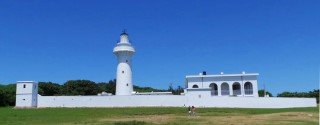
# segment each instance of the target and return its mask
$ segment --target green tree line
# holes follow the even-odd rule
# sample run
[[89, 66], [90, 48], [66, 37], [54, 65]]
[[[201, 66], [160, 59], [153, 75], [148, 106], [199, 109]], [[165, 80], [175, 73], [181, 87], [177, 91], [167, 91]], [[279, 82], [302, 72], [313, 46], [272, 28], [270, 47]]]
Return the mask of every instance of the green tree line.
[[264, 97], [266, 93], [268, 95], [270, 96], [268, 97], [273, 97], [272, 93], [271, 93], [267, 91], [266, 92], [263, 90], [258, 90], [258, 93], [259, 97]]
[[14, 106], [15, 104], [16, 86], [15, 84], [3, 85], [0, 84], [0, 106]]
[[[92, 81], [88, 80], [70, 80], [65, 83], [66, 84], [61, 85], [56, 83], [48, 82], [39, 82], [39, 94], [44, 96], [63, 95], [97, 95], [98, 93], [105, 92], [111, 93], [115, 96], [116, 86], [116, 80], [114, 79], [115, 80], [111, 80], [108, 82], [100, 82], [96, 83]], [[167, 91], [169, 90], [161, 89], [157, 89], [150, 87], [142, 87], [134, 85], [133, 87], [134, 91], [141, 92], [162, 92]]]
[[[70, 80], [61, 85], [61, 84], [50, 82], [39, 82], [38, 85], [39, 86], [38, 93], [43, 96], [49, 96], [74, 95], [97, 95], [98, 93], [105, 92], [112, 93], [114, 96], [116, 89], [116, 80], [114, 79], [115, 80], [111, 80], [108, 82], [98, 82], [98, 83], [88, 80]], [[15, 84], [1, 85], [0, 83], [0, 106], [15, 106], [16, 86]], [[166, 91], [168, 90], [161, 89], [157, 89], [149, 87], [145, 87], [133, 86], [134, 90], [134, 91], [141, 92], [152, 92], [150, 91], [159, 92]]]

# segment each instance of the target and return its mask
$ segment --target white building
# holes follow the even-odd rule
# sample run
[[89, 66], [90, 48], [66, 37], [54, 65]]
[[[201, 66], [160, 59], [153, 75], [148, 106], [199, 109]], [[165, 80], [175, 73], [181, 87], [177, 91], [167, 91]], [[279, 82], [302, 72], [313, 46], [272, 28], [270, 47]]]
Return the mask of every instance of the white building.
[[[315, 107], [317, 106], [315, 98], [292, 98], [258, 97], [258, 86], [257, 79], [258, 73], [247, 73], [243, 72], [240, 74], [229, 74], [207, 75], [205, 71], [199, 75], [194, 75], [186, 76], [186, 87], [185, 92], [181, 95], [171, 95], [171, 92], [134, 93], [133, 91], [131, 63], [131, 58], [135, 51], [129, 41], [127, 33], [123, 32], [120, 36], [120, 41], [113, 50], [113, 52], [118, 58], [116, 91], [116, 95], [110, 95], [105, 93], [95, 96], [42, 96], [38, 94], [38, 83], [31, 81], [18, 81], [16, 85], [17, 86], [16, 93], [16, 108], [28, 108], [35, 107], [39, 108], [44, 107], [114, 107], [163, 106], [180, 107], [185, 106], [208, 107], [226, 107], [249, 108], [279, 108], [302, 107]], [[100, 96], [102, 95], [109, 95], [107, 96]]]
[[37, 106], [38, 98], [37, 100], [38, 94], [38, 84], [36, 82], [30, 81], [18, 81], [16, 84], [16, 107], [37, 107]]
[[195, 94], [200, 93], [207, 94], [213, 96], [233, 96], [252, 97], [258, 97], [258, 86], [257, 79], [258, 73], [247, 73], [243, 72], [240, 74], [223, 74], [223, 73], [216, 75], [209, 75], [208, 76], [206, 72], [204, 72], [197, 75], [192, 75], [186, 76], [186, 90], [185, 90], [187, 94]]
[[120, 42], [118, 43], [117, 44], [113, 51], [113, 53], [117, 56], [118, 60], [117, 72], [116, 79], [117, 79], [116, 84], [116, 95], [131, 95], [133, 91], [132, 77], [131, 62], [131, 58], [133, 55], [135, 51], [136, 50], [132, 47], [130, 41], [129, 43], [129, 38], [128, 34], [124, 31], [120, 36]]

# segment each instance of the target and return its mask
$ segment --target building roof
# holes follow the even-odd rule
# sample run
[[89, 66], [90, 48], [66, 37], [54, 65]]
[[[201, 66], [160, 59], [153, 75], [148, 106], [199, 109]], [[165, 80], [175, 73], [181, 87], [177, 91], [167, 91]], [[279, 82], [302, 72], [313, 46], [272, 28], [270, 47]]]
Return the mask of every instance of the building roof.
[[126, 29], [124, 29], [121, 34], [122, 35], [128, 35], [128, 32], [127, 34]]
[[187, 75], [186, 78], [195, 78], [210, 77], [219, 77], [234, 76], [257, 76], [260, 74], [258, 73], [246, 73], [242, 74], [222, 74], [208, 75]]
[[35, 83], [35, 81], [17, 81], [17, 83]]

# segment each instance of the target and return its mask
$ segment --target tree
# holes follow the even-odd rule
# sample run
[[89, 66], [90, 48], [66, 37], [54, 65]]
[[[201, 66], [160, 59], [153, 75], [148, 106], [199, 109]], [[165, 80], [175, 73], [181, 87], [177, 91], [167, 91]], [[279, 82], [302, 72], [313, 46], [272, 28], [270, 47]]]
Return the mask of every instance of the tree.
[[151, 88], [153, 87], [141, 87], [134, 85], [133, 87], [134, 91], [139, 92], [162, 92], [166, 90]]
[[5, 90], [8, 95], [7, 96], [7, 101], [10, 106], [14, 106], [15, 105], [16, 95], [16, 84], [9, 84], [6, 86], [6, 90]]
[[7, 106], [6, 98], [6, 94], [3, 89], [0, 88], [0, 106]]
[[39, 82], [39, 88], [38, 93], [41, 95], [46, 96], [61, 95], [62, 93], [62, 86], [56, 83], [48, 82]]
[[115, 95], [116, 89], [116, 79], [112, 80], [110, 80], [106, 86], [106, 92], [111, 93], [114, 95]]
[[116, 89], [116, 80], [115, 79], [113, 80], [109, 80], [109, 82], [108, 83], [104, 82], [97, 83], [97, 84], [99, 88], [99, 92], [103, 92], [112, 93], [114, 96]]
[[318, 105], [319, 103], [319, 91], [320, 93], [319, 89], [314, 89], [313, 91], [309, 91], [310, 98], [311, 97], [315, 97], [317, 101]]
[[173, 86], [171, 82], [169, 85], [168, 91], [173, 93]]
[[69, 95], [96, 95], [98, 94], [100, 89], [99, 90], [99, 86], [94, 82], [89, 80], [70, 80], [66, 82], [63, 86], [64, 90], [64, 94]]
[[183, 88], [180, 86], [176, 87], [178, 88], [172, 90], [172, 94], [175, 95], [179, 95], [183, 92]]
[[180, 86], [178, 86], [175, 90], [172, 84], [171, 82], [168, 89], [169, 92], [172, 92], [173, 95], [179, 95], [184, 91], [182, 87]]
[[0, 85], [0, 106], [13, 106], [15, 105], [16, 91], [16, 84], [9, 84], [7, 85]]
[[106, 92], [106, 85], [109, 83], [104, 82], [101, 82], [97, 83], [97, 84], [99, 88], [99, 92]]
[[[258, 93], [259, 97], [264, 97], [264, 90], [259, 90]], [[267, 95], [268, 93], [269, 97], [273, 97], [272, 93], [271, 93], [267, 91], [266, 92]]]
[[175, 94], [179, 95], [184, 92], [184, 89], [180, 86], [178, 86], [177, 91], [177, 93]]

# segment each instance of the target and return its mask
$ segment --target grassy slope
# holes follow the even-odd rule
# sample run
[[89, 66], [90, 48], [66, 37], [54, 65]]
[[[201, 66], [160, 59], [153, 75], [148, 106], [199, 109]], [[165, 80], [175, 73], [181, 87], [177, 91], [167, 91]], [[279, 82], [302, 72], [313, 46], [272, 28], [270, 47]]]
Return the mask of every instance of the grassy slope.
[[[126, 118], [130, 117], [143, 116], [147, 117], [152, 116], [180, 116], [171, 122], [174, 124], [179, 124], [181, 119], [185, 121], [186, 113], [186, 108], [156, 108], [152, 107], [148, 108], [147, 107], [139, 108], [57, 108], [35, 109], [12, 109], [12, 107], [7, 107], [3, 108], [0, 108], [0, 125], [10, 124], [14, 125], [31, 124], [82, 124], [112, 124], [116, 122], [105, 121], [101, 122], [101, 119], [109, 118], [113, 119], [117, 119]], [[199, 117], [211, 117], [209, 118], [218, 117], [241, 116], [251, 116], [261, 114], [283, 113], [286, 112], [303, 112], [308, 113], [319, 114], [319, 106], [316, 108], [298, 108], [276, 109], [248, 109], [226, 108], [198, 108], [197, 110]], [[197, 124], [202, 122], [196, 120], [195, 118], [191, 124]], [[310, 124], [306, 121], [301, 121], [301, 123]], [[319, 115], [317, 116], [319, 119]]]

